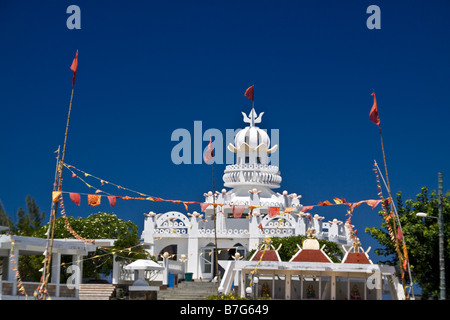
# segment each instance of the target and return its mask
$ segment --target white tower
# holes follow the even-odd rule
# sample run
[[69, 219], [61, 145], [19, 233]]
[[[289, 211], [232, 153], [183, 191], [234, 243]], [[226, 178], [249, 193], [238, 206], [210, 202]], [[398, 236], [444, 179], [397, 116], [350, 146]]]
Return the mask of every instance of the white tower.
[[[269, 155], [273, 153], [278, 149], [278, 144], [270, 148], [270, 139], [265, 130], [258, 128], [255, 124], [260, 123], [263, 115], [263, 111], [258, 116], [253, 108], [248, 116], [243, 112], [244, 122], [250, 125], [241, 130], [236, 135], [234, 145], [230, 143], [227, 149], [236, 154], [236, 160], [235, 164], [227, 166], [223, 176], [224, 186], [234, 188], [228, 193], [231, 197], [231, 204], [240, 205], [263, 205], [260, 201], [264, 198], [267, 206], [284, 206], [276, 195], [271, 189], [280, 188], [281, 178], [278, 166], [269, 165]], [[249, 197], [249, 193], [254, 196]]]

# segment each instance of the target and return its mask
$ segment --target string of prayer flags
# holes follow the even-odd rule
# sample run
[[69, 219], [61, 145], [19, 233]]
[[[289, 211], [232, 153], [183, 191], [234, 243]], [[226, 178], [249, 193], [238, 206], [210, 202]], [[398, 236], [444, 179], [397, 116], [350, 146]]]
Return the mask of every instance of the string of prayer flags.
[[12, 266], [12, 270], [16, 271], [15, 274], [16, 284], [18, 289], [21, 294], [25, 295], [27, 301], [28, 299], [28, 295], [25, 290], [18, 268], [17, 261], [14, 254], [14, 249], [15, 243], [14, 238], [10, 237], [11, 246], [10, 255], [10, 262]]

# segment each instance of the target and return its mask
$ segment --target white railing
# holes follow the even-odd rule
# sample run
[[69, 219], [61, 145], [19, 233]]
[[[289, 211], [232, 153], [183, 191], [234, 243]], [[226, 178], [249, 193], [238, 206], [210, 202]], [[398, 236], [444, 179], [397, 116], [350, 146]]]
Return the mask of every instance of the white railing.
[[241, 164], [237, 165], [228, 165], [224, 172], [223, 178], [225, 185], [229, 185], [250, 183], [254, 183], [261, 184], [274, 187], [279, 187], [282, 179], [279, 173], [279, 170], [277, 166], [258, 164]]

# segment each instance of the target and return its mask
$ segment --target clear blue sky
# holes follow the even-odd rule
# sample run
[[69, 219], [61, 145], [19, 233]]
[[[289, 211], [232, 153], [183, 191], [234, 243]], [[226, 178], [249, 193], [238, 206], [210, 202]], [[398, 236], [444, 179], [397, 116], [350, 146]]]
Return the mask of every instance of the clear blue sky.
[[[252, 103], [242, 95], [246, 88], [255, 83], [255, 109], [265, 113], [260, 127], [280, 130], [280, 168], [283, 180], [280, 191], [286, 190], [303, 195], [302, 204], [311, 205], [338, 196], [353, 201], [377, 198], [376, 182], [372, 169], [373, 159], [383, 164], [378, 128], [369, 121], [372, 87], [377, 94], [392, 190], [403, 192], [405, 199], [415, 197], [423, 185], [436, 190], [438, 172], [443, 171], [446, 191], [450, 175], [448, 122], [449, 118], [450, 26], [448, 1], [253, 1], [5, 1], [0, 2], [0, 198], [6, 210], [14, 219], [18, 209], [25, 206], [25, 197], [30, 194], [48, 216], [55, 165], [55, 150], [62, 145], [71, 90], [72, 73], [69, 68], [75, 53], [79, 49], [79, 64], [65, 161], [97, 176], [138, 191], [168, 199], [203, 201], [203, 193], [211, 189], [211, 168], [207, 165], [176, 165], [171, 162], [172, 132], [182, 127], [193, 133], [194, 121], [202, 121], [203, 129], [216, 128], [222, 131], [243, 127], [241, 111], [249, 112]], [[78, 208], [65, 197], [67, 215], [84, 216], [100, 211], [113, 212], [123, 219], [134, 221], [142, 232], [144, 212], [185, 211], [182, 205], [141, 201], [120, 201], [113, 210], [105, 201], [97, 208], [88, 207], [84, 197]], [[355, 210], [353, 221], [364, 246], [377, 246], [363, 230], [368, 226], [379, 226], [381, 221], [376, 212], [364, 205]], [[66, 8], [73, 3], [81, 8], [81, 30], [68, 30]], [[381, 8], [381, 30], [368, 30], [366, 8], [373, 3]], [[87, 193], [93, 192], [65, 171], [62, 190]], [[328, 219], [346, 219], [344, 206], [314, 210]], [[223, 165], [216, 165], [217, 189], [221, 189]], [[118, 193], [116, 189], [104, 187], [105, 192]]]

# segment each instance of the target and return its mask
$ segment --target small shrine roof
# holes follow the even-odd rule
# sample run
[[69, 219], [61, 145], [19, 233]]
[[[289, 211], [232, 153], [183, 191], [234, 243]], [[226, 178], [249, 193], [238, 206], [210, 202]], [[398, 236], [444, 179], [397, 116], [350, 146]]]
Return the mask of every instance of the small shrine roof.
[[[281, 261], [281, 259], [277, 251], [275, 250], [264, 250], [258, 250], [253, 256], [250, 261], [258, 261], [261, 259], [261, 255], [262, 257], [262, 261]], [[264, 255], [261, 254], [263, 254], [264, 251]]]

